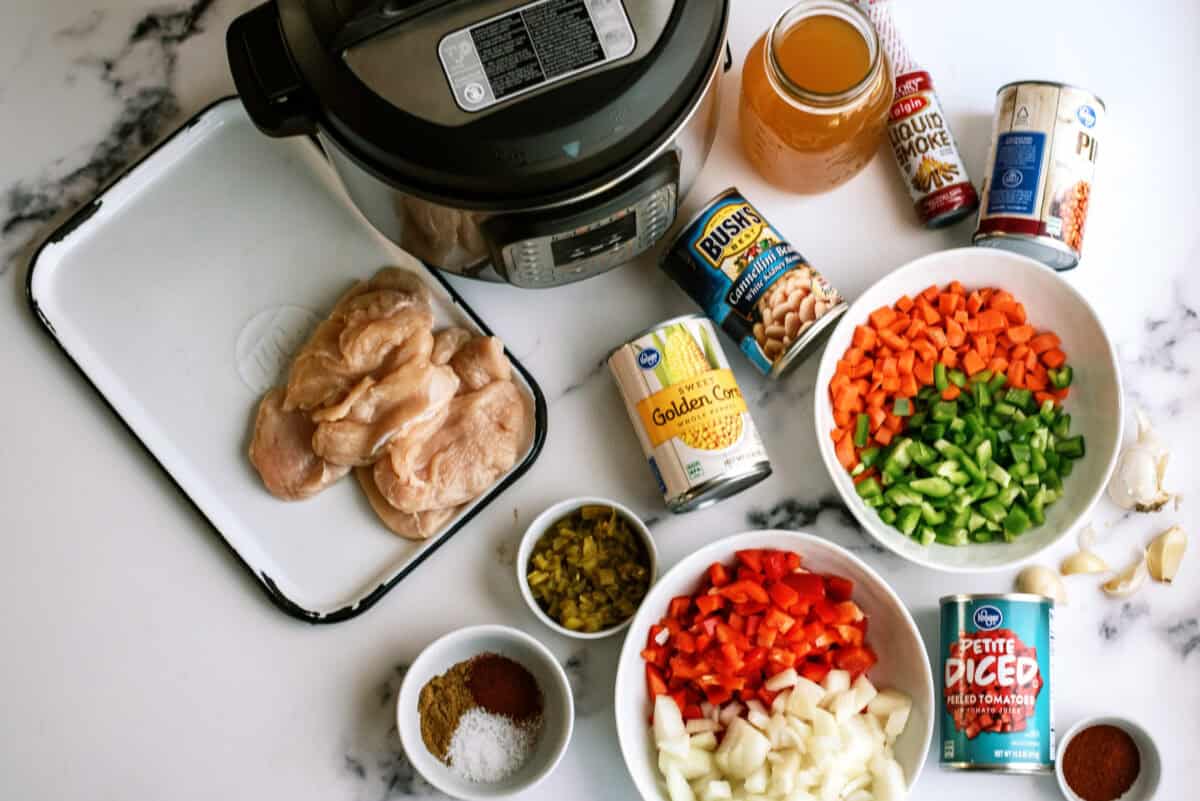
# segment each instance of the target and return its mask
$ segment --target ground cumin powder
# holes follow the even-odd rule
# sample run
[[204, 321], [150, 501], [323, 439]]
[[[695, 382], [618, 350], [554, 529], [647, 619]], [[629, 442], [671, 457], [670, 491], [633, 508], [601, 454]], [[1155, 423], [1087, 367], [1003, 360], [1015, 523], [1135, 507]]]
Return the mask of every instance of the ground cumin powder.
[[422, 738], [429, 751], [442, 761], [446, 761], [451, 740], [462, 715], [477, 705], [468, 684], [473, 660], [466, 660], [455, 665], [447, 672], [428, 681], [421, 690], [418, 704]]

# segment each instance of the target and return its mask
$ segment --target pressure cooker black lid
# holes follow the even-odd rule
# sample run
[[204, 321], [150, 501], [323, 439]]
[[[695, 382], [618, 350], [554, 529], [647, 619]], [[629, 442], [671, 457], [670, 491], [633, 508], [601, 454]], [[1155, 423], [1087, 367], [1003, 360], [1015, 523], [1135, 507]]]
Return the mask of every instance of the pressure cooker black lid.
[[611, 180], [670, 137], [698, 98], [721, 54], [729, 0], [365, 0], [275, 0], [236, 19], [229, 30], [227, 44], [235, 83], [252, 118], [268, 134], [282, 136], [321, 131], [365, 169], [401, 189], [454, 205], [473, 203], [485, 206], [563, 200]]

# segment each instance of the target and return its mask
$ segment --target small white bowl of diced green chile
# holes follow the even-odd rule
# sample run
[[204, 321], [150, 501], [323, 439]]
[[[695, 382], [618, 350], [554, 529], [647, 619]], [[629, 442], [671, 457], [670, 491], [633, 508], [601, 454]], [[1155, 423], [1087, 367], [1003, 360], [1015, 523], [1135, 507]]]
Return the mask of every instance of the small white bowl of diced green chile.
[[823, 461], [851, 513], [877, 541], [909, 560], [938, 569], [960, 571], [997, 569], [1030, 559], [1081, 524], [1103, 492], [1115, 465], [1122, 439], [1123, 409], [1116, 353], [1089, 303], [1058, 275], [1031, 260], [1001, 251], [972, 248], [931, 254], [889, 274], [865, 292], [840, 321], [830, 340], [818, 373], [815, 418]]
[[534, 614], [553, 630], [570, 637], [593, 640], [611, 635], [627, 627], [656, 577], [657, 554], [649, 529], [630, 509], [616, 502], [602, 498], [588, 497], [565, 500], [546, 509], [525, 529], [516, 558], [517, 581], [522, 595]]

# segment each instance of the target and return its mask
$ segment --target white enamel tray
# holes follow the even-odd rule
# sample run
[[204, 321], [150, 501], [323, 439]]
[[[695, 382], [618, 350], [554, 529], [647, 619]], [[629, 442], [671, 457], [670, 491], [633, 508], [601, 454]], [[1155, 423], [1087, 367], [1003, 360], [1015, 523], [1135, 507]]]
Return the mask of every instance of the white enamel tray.
[[254, 129], [237, 98], [227, 98], [200, 113], [51, 235], [33, 258], [28, 275], [29, 304], [47, 331], [258, 579], [272, 601], [285, 612], [311, 622], [337, 622], [365, 611], [533, 464], [545, 439], [546, 405], [536, 382], [514, 358], [515, 380], [532, 395], [537, 425], [528, 453], [493, 488], [463, 510], [440, 534], [420, 544], [395, 537], [378, 521], [351, 475], [313, 499], [286, 504], [267, 493], [246, 456], [253, 415], [262, 392], [280, 380], [292, 352], [350, 283], [386, 265], [400, 265], [420, 271], [433, 292], [438, 323], [491, 332], [438, 276], [375, 232], [346, 199], [317, 147], [303, 138], [269, 139]]

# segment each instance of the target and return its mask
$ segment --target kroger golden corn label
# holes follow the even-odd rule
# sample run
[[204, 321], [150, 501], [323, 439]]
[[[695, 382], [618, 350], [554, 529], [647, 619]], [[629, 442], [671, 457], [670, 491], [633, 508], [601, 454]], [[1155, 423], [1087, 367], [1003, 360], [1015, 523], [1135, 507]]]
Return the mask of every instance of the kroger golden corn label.
[[636, 408], [652, 444], [656, 446], [676, 436], [700, 449], [715, 450], [733, 444], [735, 431], [740, 434], [740, 427], [737, 423], [747, 407], [731, 370], [711, 370], [677, 384], [671, 385], [638, 402]]
[[683, 512], [707, 504], [747, 487], [770, 474], [769, 462], [741, 391], [720, 347], [712, 323], [698, 314], [667, 321], [635, 337], [610, 355], [609, 364], [646, 457], [670, 509]]

